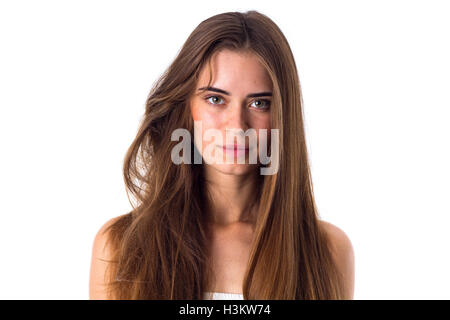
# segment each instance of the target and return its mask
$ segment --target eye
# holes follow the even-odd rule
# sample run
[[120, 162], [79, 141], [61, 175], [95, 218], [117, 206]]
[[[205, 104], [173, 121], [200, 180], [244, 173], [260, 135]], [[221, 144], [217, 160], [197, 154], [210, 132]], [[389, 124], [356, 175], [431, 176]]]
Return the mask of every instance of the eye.
[[[211, 104], [216, 105], [221, 103], [214, 103], [217, 102], [219, 100], [223, 100], [222, 97], [213, 95], [211, 96], [209, 96], [205, 98], [206, 101]], [[212, 100], [213, 101], [209, 100], [212, 98], [216, 98]]]
[[255, 102], [260, 102], [254, 106], [256, 107], [254, 108], [264, 110], [269, 109], [271, 101], [266, 99], [258, 99], [260, 100], [255, 100], [252, 102], [252, 106]]

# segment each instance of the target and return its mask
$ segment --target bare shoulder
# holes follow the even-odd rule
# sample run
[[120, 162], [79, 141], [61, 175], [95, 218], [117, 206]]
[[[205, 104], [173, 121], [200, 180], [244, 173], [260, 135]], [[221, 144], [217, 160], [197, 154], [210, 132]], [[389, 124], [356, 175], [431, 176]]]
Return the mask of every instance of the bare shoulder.
[[92, 253], [90, 270], [89, 289], [89, 299], [102, 300], [107, 299], [106, 285], [105, 287], [107, 272], [108, 262], [111, 258], [111, 249], [109, 246], [107, 229], [123, 216], [121, 215], [113, 218], [104, 223], [95, 235], [92, 247]]
[[344, 278], [345, 284], [345, 299], [353, 299], [354, 293], [355, 262], [354, 255], [354, 251], [352, 243], [350, 239], [347, 235], [342, 229], [338, 227], [333, 224], [323, 220], [319, 220], [320, 226], [327, 234], [330, 240], [334, 258], [337, 267], [342, 274]]
[[107, 232], [109, 227], [122, 217], [122, 214], [121, 216], [115, 217], [110, 219], [103, 224], [96, 234], [94, 239], [93, 248], [95, 252], [101, 255], [107, 255], [108, 253], [108, 249], [107, 245], [108, 241], [108, 236]]
[[331, 223], [323, 220], [319, 220], [320, 225], [323, 230], [325, 230], [325, 231], [332, 241], [332, 244], [336, 246], [336, 249], [347, 249], [352, 248], [352, 244], [351, 241], [347, 235], [342, 229]]

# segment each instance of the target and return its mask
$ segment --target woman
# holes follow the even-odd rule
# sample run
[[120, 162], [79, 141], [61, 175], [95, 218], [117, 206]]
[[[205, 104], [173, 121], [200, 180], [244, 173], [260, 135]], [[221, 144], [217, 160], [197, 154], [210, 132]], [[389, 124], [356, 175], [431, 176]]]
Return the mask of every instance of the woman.
[[[354, 259], [351, 242], [343, 231], [330, 223], [319, 220], [314, 200], [303, 125], [301, 91], [295, 62], [287, 40], [272, 20], [257, 11], [218, 14], [202, 22], [192, 33], [171, 65], [152, 89], [147, 100], [145, 114], [137, 135], [124, 158], [124, 174], [127, 190], [137, 201], [130, 213], [109, 220], [97, 233], [93, 246], [90, 282], [90, 299], [208, 299], [212, 298], [261, 299], [353, 299]], [[200, 155], [201, 162], [174, 162], [173, 152], [180, 141], [172, 139], [174, 131], [184, 127], [194, 138], [182, 153], [185, 161], [190, 154]], [[256, 147], [259, 157], [257, 163], [248, 162], [252, 145], [242, 133], [250, 129], [257, 133]], [[269, 142], [279, 148], [268, 150], [272, 160], [265, 167], [261, 162], [261, 150]], [[213, 161], [225, 157], [230, 154], [246, 159], [246, 163]], [[217, 130], [223, 138], [222, 142], [205, 138], [208, 130]], [[225, 136], [231, 131], [236, 133], [234, 142], [228, 143]], [[272, 172], [263, 175], [261, 169], [272, 166]]]

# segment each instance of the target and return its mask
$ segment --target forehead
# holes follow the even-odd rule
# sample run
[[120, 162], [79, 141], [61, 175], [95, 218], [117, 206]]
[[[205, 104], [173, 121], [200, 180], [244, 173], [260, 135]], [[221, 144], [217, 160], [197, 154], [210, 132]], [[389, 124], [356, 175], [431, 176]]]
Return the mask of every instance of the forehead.
[[238, 52], [225, 49], [215, 53], [211, 58], [211, 63], [204, 66], [200, 73], [197, 88], [208, 85], [211, 70], [211, 86], [229, 91], [233, 95], [245, 95], [249, 93], [263, 91], [272, 91], [272, 83], [266, 70], [253, 53], [249, 52]]

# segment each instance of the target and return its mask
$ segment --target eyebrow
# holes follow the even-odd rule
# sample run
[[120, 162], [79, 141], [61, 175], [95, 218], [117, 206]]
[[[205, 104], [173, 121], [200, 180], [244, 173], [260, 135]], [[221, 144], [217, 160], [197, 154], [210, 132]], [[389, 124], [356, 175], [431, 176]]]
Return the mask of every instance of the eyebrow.
[[[227, 95], [230, 95], [230, 93], [224, 90], [209, 86], [211, 87], [203, 87], [198, 89], [199, 91], [202, 90], [206, 89], [208, 91], [212, 91], [220, 93]], [[264, 96], [272, 96], [272, 92], [261, 92], [257, 93], [252, 93], [247, 95], [247, 98], [259, 97]]]

